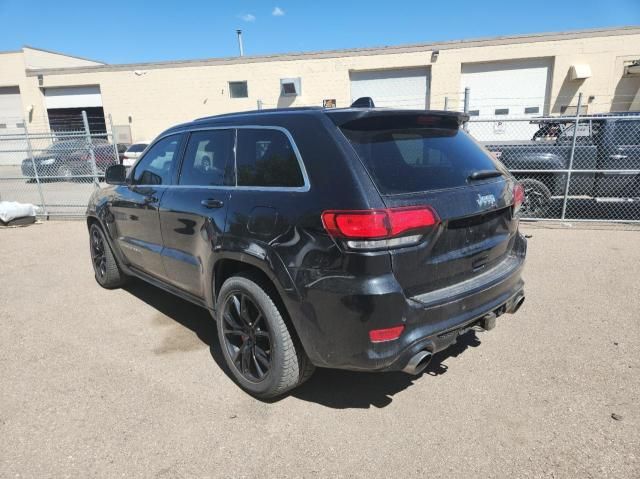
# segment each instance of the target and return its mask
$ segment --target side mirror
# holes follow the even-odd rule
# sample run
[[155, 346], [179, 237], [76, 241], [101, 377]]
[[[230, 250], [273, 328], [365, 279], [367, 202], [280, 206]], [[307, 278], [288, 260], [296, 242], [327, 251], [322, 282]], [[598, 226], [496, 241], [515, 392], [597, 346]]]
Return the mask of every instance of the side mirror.
[[105, 174], [105, 180], [107, 184], [114, 185], [123, 185], [127, 183], [127, 171], [125, 165], [115, 164], [117, 165], [112, 165], [107, 168]]

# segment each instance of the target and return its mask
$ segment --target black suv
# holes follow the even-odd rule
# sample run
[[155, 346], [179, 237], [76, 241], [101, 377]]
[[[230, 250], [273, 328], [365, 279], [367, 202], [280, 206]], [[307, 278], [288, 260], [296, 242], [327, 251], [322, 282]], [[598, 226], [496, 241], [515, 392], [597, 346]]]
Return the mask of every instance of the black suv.
[[98, 283], [107, 288], [119, 287], [132, 275], [208, 309], [216, 318], [220, 345], [228, 366], [240, 386], [257, 397], [274, 397], [298, 385], [310, 376], [315, 366], [355, 370], [423, 372], [433, 354], [455, 342], [457, 336], [473, 327], [492, 328], [498, 315], [515, 312], [524, 300], [522, 272], [527, 243], [518, 230], [518, 212], [524, 193], [506, 169], [459, 127], [465, 116], [449, 112], [355, 108], [339, 109], [299, 108], [238, 113], [201, 119], [166, 130], [150, 145], [128, 174], [122, 164], [109, 167], [105, 177], [110, 186], [94, 191], [87, 210], [91, 255]]

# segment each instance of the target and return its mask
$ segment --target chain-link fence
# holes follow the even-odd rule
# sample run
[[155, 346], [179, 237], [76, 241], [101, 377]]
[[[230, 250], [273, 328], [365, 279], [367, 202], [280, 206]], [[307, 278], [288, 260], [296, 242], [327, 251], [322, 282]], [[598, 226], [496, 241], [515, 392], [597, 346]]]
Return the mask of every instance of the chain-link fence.
[[[640, 113], [618, 114], [576, 115], [583, 109], [575, 108], [573, 116], [559, 115], [546, 116], [498, 117], [472, 116], [465, 127], [472, 135], [499, 159], [525, 187], [526, 196], [523, 212], [525, 218], [554, 220], [623, 222], [640, 225]], [[114, 144], [111, 132], [116, 131], [116, 138], [122, 138], [108, 121], [109, 132], [91, 130], [86, 114], [82, 125], [75, 125], [72, 131], [14, 131], [0, 135], [0, 199], [32, 203], [40, 207], [44, 216], [83, 216], [90, 193], [100, 184], [106, 167], [118, 162], [126, 145]], [[451, 109], [465, 109], [464, 95], [459, 103], [449, 105]], [[258, 107], [272, 107], [259, 102]]]
[[640, 222], [640, 115], [631, 113], [499, 120], [493, 119], [472, 119], [466, 126], [469, 132], [500, 160], [524, 186], [526, 195], [523, 213], [526, 218], [543, 219]]
[[82, 123], [53, 131], [30, 131], [25, 127], [18, 131], [0, 135], [0, 200], [15, 201], [34, 204], [39, 207], [39, 212], [43, 217], [58, 216], [80, 216], [84, 215], [89, 198], [94, 188], [101, 185], [106, 167], [120, 162], [120, 157], [126, 145], [115, 145], [111, 140], [111, 134], [104, 131], [90, 131], [90, 119], [84, 114]]

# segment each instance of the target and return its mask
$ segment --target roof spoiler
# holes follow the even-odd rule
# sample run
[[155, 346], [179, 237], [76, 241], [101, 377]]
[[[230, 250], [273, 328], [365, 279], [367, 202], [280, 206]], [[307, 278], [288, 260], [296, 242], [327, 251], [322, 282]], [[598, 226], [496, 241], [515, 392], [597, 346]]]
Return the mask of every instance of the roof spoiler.
[[351, 108], [375, 108], [374, 100], [370, 97], [360, 97], [351, 104]]
[[356, 125], [364, 126], [365, 124], [371, 126], [376, 125], [381, 128], [414, 127], [433, 127], [457, 129], [465, 122], [469, 120], [469, 115], [465, 113], [450, 111], [428, 110], [363, 109], [362, 109], [339, 109], [325, 112], [337, 126], [344, 127], [356, 127]]

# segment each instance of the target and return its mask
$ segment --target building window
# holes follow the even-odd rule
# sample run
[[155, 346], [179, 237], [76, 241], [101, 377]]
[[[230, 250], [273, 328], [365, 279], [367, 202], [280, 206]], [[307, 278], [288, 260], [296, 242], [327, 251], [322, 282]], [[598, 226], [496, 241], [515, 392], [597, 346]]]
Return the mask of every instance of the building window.
[[527, 114], [535, 114], [539, 113], [539, 107], [525, 107], [524, 113]]
[[495, 109], [495, 115], [508, 115], [509, 113], [509, 109], [507, 108], [498, 108], [500, 109]]
[[471, 116], [479, 116], [479, 110], [470, 110], [469, 112], [468, 110], [468, 115]]
[[237, 81], [235, 82], [229, 82], [229, 92], [231, 98], [248, 98], [248, 88], [247, 81]]
[[298, 78], [288, 78], [280, 80], [281, 88], [281, 96], [297, 96], [301, 95], [301, 80], [298, 76]]

